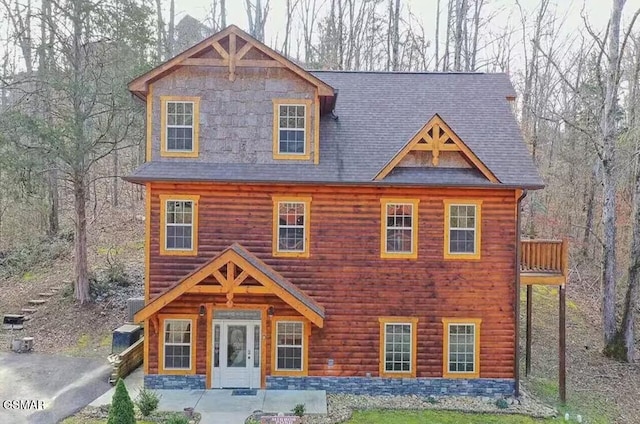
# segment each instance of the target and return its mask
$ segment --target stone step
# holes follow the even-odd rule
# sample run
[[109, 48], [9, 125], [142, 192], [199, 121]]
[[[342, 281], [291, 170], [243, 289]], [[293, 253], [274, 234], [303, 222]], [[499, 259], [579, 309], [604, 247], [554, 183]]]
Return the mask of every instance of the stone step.
[[47, 302], [49, 300], [45, 299], [33, 299], [28, 301], [28, 304], [33, 305], [41, 305]]
[[38, 311], [37, 310], [36, 308], [25, 308], [27, 307], [23, 308], [22, 307], [21, 312], [22, 312], [26, 314], [32, 314]]
[[51, 297], [55, 295], [55, 293], [51, 292], [41, 292], [43, 293], [38, 293], [38, 296], [43, 297]]

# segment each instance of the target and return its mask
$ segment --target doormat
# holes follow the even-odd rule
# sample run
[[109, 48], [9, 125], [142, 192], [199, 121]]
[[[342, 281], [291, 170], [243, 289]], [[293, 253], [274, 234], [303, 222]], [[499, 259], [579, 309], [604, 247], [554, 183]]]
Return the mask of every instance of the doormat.
[[253, 396], [257, 395], [257, 389], [233, 389], [231, 395], [234, 396]]

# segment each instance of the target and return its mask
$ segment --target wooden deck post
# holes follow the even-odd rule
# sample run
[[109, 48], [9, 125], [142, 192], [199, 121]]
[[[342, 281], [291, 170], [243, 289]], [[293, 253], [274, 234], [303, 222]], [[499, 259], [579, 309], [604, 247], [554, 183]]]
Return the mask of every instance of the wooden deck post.
[[559, 394], [561, 403], [566, 405], [566, 324], [566, 289], [564, 284], [559, 286]]
[[532, 331], [532, 294], [533, 289], [531, 284], [528, 284], [526, 288], [526, 342], [525, 365], [525, 375], [529, 376], [531, 369], [531, 353]]

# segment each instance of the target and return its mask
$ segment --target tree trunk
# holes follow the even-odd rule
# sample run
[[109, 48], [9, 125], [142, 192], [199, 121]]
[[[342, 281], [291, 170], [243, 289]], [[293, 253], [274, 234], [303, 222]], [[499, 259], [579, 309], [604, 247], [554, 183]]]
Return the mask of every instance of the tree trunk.
[[112, 189], [113, 193], [112, 198], [112, 206], [118, 206], [119, 204], [118, 182], [119, 178], [119, 163], [118, 150], [117, 148], [112, 152], [113, 166]]
[[164, 23], [162, 15], [162, 0], [156, 0], [157, 25], [156, 28], [156, 47], [157, 61], [162, 63], [164, 50], [163, 46], [164, 34], [165, 29], [164, 28]]
[[87, 257], [87, 241], [86, 236], [87, 232], [86, 211], [86, 188], [84, 179], [82, 175], [76, 175], [73, 181], [74, 197], [75, 225], [74, 248], [74, 270], [75, 278], [74, 293], [75, 299], [82, 304], [90, 302]]
[[392, 35], [392, 71], [399, 71], [399, 46], [400, 42], [399, 27], [400, 0], [395, 0], [395, 7], [392, 8], [393, 13], [392, 20], [393, 25], [392, 26], [393, 30]]
[[220, 0], [220, 5], [221, 9], [220, 14], [220, 23], [222, 28], [224, 28], [227, 26], [226, 21], [226, 7], [225, 0]]
[[175, 39], [175, 0], [170, 0], [170, 11], [169, 18], [168, 33], [166, 43], [166, 52], [167, 50], [166, 59], [173, 57], [175, 53], [174, 51]]
[[439, 69], [439, 43], [440, 21], [440, 12], [441, 0], [437, 0], [436, 12], [435, 35], [434, 48], [435, 46], [435, 65], [434, 67], [436, 71]]
[[58, 170], [54, 167], [48, 171], [47, 186], [49, 205], [48, 228], [48, 235], [51, 237], [57, 235], [59, 231], [59, 205], [58, 182]]
[[625, 0], [613, 0], [613, 8], [611, 13], [608, 52], [608, 68], [606, 74], [605, 85], [606, 85], [604, 106], [601, 119], [603, 180], [603, 205], [602, 218], [604, 237], [604, 244], [602, 265], [603, 305], [603, 336], [605, 344], [605, 353], [611, 353], [615, 350], [614, 346], [616, 333], [616, 236], [617, 232], [616, 223], [616, 180], [615, 167], [616, 163], [615, 150], [615, 117], [619, 82], [618, 75], [619, 71], [620, 25], [622, 10]]

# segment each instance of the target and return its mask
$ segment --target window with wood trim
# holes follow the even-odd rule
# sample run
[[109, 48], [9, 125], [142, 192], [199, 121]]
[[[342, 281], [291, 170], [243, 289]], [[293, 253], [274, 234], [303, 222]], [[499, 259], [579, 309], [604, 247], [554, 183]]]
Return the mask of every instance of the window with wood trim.
[[274, 197], [274, 219], [273, 256], [309, 257], [310, 209], [311, 198], [288, 198]]
[[198, 204], [199, 196], [169, 195], [160, 195], [161, 209], [161, 224], [160, 228], [161, 236], [160, 254], [165, 255], [197, 255], [198, 213]]
[[443, 342], [443, 377], [454, 378], [479, 378], [480, 328], [481, 319], [449, 318], [443, 318], [444, 333]]
[[199, 97], [187, 97], [161, 96], [161, 155], [169, 157], [197, 157], [198, 155]]
[[274, 99], [273, 145], [273, 151], [274, 159], [281, 159], [306, 160], [310, 158], [310, 129], [311, 127], [310, 112], [312, 100], [308, 99]]
[[196, 315], [168, 315], [160, 318], [161, 330], [159, 339], [160, 349], [160, 373], [171, 374], [191, 374], [195, 373], [195, 349], [196, 331], [195, 327], [197, 320]]
[[415, 199], [381, 199], [381, 257], [386, 258], [417, 258], [418, 222], [418, 210], [419, 200]]
[[445, 235], [444, 257], [450, 259], [480, 259], [481, 223], [481, 209], [482, 201], [456, 200], [444, 200], [445, 214]]
[[272, 325], [273, 331], [272, 338], [273, 342], [272, 363], [273, 374], [283, 376], [307, 375], [308, 359], [308, 338], [310, 327], [308, 322], [296, 317], [274, 317]]
[[387, 377], [416, 377], [417, 341], [417, 325], [418, 319], [410, 317], [383, 317], [379, 318], [380, 326], [380, 365], [379, 370], [380, 376]]

